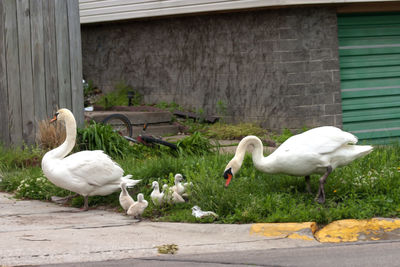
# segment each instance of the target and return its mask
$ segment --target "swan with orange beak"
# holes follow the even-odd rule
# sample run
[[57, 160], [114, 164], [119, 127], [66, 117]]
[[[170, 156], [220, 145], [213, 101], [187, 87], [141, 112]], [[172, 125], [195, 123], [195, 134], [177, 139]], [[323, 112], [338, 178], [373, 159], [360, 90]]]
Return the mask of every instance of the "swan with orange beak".
[[234, 157], [227, 165], [223, 175], [226, 180], [225, 187], [229, 185], [233, 177], [239, 170], [243, 162], [246, 150], [250, 146], [254, 148], [252, 152], [252, 158], [255, 168], [263, 172], [273, 174], [281, 173], [296, 176], [305, 176], [307, 189], [311, 194], [310, 183], [310, 174], [322, 174], [319, 180], [319, 189], [315, 200], [319, 203], [325, 203], [325, 196], [324, 185], [329, 175], [335, 168], [347, 165], [357, 159], [370, 153], [374, 147], [367, 145], [356, 145], [358, 138], [352, 134], [332, 126], [324, 126], [309, 130], [305, 132], [291, 137], [282, 144], [272, 153], [266, 157], [263, 156], [263, 145], [260, 139], [255, 136], [248, 136], [242, 139], [238, 146]]

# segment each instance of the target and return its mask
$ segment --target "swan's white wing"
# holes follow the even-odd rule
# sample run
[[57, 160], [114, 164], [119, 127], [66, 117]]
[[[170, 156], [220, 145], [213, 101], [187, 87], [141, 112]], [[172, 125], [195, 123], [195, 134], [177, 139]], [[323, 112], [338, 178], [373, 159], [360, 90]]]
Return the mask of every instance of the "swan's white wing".
[[110, 183], [119, 182], [119, 178], [121, 178], [123, 174], [122, 168], [117, 164], [107, 155], [102, 151], [98, 150], [96, 151], [82, 151], [71, 155], [67, 157], [62, 160], [65, 167], [73, 177], [92, 185], [98, 186], [102, 186]]
[[288, 151], [306, 151], [319, 154], [323, 154], [330, 153], [345, 145], [350, 143], [353, 144], [357, 143], [357, 138], [350, 133], [342, 131], [338, 128], [331, 126], [325, 126], [312, 129], [301, 134], [296, 135], [290, 138], [279, 147], [279, 150]]

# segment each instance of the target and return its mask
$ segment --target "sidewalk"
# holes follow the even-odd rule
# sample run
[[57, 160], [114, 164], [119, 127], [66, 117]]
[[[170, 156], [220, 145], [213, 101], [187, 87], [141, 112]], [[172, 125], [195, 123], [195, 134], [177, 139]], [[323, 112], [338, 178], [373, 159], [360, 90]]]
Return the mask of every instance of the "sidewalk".
[[11, 194], [0, 193], [0, 265], [27, 265], [92, 261], [159, 256], [164, 256], [158, 253], [156, 246], [175, 244], [179, 247], [177, 253], [181, 255], [252, 250], [256, 249], [263, 250], [278, 248], [287, 248], [317, 246], [323, 245], [315, 240], [308, 241], [275, 237], [268, 237], [258, 234], [251, 234], [251, 224], [243, 225], [166, 223], [144, 221], [136, 223], [130, 218], [119, 213], [95, 209], [83, 212], [78, 209], [60, 206], [49, 202], [33, 201], [21, 201], [13, 199]]

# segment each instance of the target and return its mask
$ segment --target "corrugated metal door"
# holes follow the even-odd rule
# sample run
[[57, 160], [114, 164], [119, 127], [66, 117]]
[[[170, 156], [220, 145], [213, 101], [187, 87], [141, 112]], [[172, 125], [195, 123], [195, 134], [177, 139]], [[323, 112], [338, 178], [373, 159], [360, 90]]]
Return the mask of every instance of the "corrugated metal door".
[[385, 13], [380, 14], [354, 14], [338, 15], [338, 26], [339, 48], [343, 119], [343, 129], [354, 133], [360, 140], [364, 140], [368, 143], [388, 143], [394, 140], [400, 141], [400, 13]]

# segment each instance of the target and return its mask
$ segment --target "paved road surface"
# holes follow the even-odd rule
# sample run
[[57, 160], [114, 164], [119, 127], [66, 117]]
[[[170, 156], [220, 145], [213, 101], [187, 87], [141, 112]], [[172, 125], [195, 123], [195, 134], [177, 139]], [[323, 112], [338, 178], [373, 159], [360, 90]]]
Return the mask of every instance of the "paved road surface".
[[[17, 201], [8, 194], [0, 193], [0, 266], [63, 264], [58, 266], [219, 266], [241, 266], [245, 265], [274, 266], [400, 266], [400, 239], [382, 242], [349, 243], [342, 245], [332, 245], [325, 243], [284, 238], [272, 238], [250, 233], [250, 225], [196, 224], [144, 222], [136, 223], [122, 214], [98, 209], [83, 212], [75, 208], [59, 206], [49, 202], [31, 201]], [[176, 243], [179, 249], [176, 255], [159, 255], [156, 246]]]
[[214, 266], [218, 267], [229, 266], [296, 266], [301, 267], [320, 266], [324, 267], [349, 266], [355, 267], [400, 266], [400, 241], [384, 241], [382, 242], [375, 242], [351, 243], [335, 245], [328, 245], [307, 247], [287, 248], [281, 248], [261, 250], [239, 251], [190, 255], [172, 255], [139, 259], [127, 259], [111, 261], [81, 263], [50, 265], [40, 265], [48, 267], [70, 267], [74, 266], [91, 267], [112, 267], [117, 266], [121, 267], [136, 266], [148, 267], [153, 266], [177, 267], [186, 266]]

